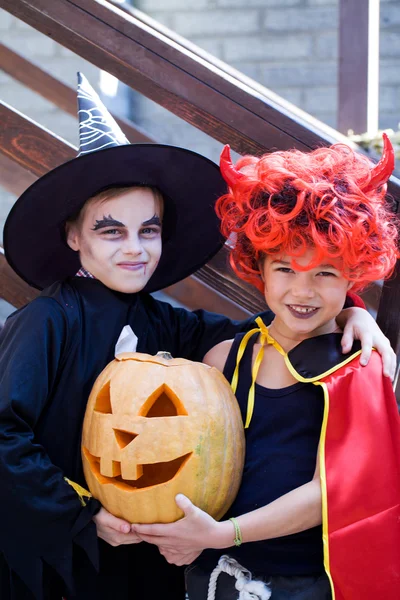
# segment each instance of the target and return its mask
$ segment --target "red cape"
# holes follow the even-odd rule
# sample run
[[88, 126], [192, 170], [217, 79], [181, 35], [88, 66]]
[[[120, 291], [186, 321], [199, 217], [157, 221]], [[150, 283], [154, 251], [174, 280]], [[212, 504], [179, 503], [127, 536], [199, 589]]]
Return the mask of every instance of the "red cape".
[[[331, 581], [333, 600], [361, 600], [372, 598], [379, 600], [400, 600], [400, 418], [390, 379], [382, 376], [382, 364], [379, 354], [374, 351], [367, 367], [359, 366], [359, 351], [339, 356], [336, 341], [336, 360], [331, 346], [322, 357], [323, 339], [333, 336], [320, 336], [322, 343], [321, 348], [314, 348], [304, 361], [306, 347], [304, 341], [286, 356], [287, 366], [297, 380], [323, 386], [325, 401], [325, 408], [320, 444], [320, 462], [323, 509], [324, 563]], [[308, 366], [313, 363], [312, 372]], [[312, 344], [318, 339], [313, 337]]]

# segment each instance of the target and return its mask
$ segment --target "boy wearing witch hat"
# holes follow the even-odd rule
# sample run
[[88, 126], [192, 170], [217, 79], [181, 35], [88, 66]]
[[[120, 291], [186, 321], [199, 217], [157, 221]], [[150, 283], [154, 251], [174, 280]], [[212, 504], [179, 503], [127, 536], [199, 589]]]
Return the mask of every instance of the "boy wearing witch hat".
[[[80, 156], [48, 173], [31, 186], [17, 201], [6, 222], [4, 240], [7, 261], [24, 280], [43, 291], [39, 297], [9, 318], [0, 337], [0, 505], [3, 517], [0, 532], [0, 595], [2, 600], [41, 600], [121, 598], [176, 599], [185, 597], [181, 570], [168, 564], [153, 545], [140, 544], [127, 523], [108, 514], [95, 499], [83, 497], [79, 486], [85, 486], [80, 455], [80, 437], [86, 402], [95, 378], [113, 357], [115, 345], [123, 328], [129, 325], [137, 337], [137, 351], [154, 354], [161, 349], [197, 361], [212, 347], [247, 326], [201, 311], [191, 313], [154, 300], [148, 293], [167, 287], [203, 266], [222, 247], [218, 220], [214, 213], [214, 202], [226, 189], [216, 164], [197, 154], [180, 148], [158, 145], [130, 145], [84, 78], [79, 78]], [[360, 311], [358, 328], [372, 330], [375, 326], [365, 311]], [[376, 328], [374, 343], [386, 351], [388, 372], [392, 358]]]

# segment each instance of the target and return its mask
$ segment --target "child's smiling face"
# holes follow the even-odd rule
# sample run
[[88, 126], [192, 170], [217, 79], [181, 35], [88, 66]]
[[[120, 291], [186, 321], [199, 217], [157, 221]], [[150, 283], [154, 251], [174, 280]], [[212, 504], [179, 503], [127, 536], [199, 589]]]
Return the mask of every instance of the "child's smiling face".
[[314, 250], [310, 249], [302, 256], [298, 258], [286, 255], [267, 255], [261, 267], [261, 273], [264, 281], [265, 297], [268, 305], [276, 316], [274, 323], [276, 328], [285, 336], [294, 339], [299, 340], [334, 331], [337, 327], [335, 319], [343, 307], [347, 292], [352, 284], [344, 277], [338, 266], [327, 260], [322, 264], [302, 272], [292, 267], [293, 258], [300, 267], [306, 267], [312, 260]]
[[143, 289], [154, 272], [160, 259], [162, 249], [161, 232], [162, 203], [150, 188], [133, 188], [116, 197], [99, 201], [93, 200], [85, 207], [82, 218], [68, 227], [67, 240], [70, 247], [79, 253], [82, 266], [109, 288], [123, 293], [136, 293]]

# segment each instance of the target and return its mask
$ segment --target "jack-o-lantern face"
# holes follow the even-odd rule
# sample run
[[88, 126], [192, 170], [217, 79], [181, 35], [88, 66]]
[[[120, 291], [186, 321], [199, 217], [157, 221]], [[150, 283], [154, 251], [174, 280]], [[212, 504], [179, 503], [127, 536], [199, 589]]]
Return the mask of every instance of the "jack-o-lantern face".
[[92, 492], [110, 512], [131, 522], [170, 522], [182, 516], [173, 499], [178, 492], [186, 494], [196, 504], [217, 518], [224, 514], [235, 497], [240, 481], [244, 457], [244, 441], [242, 421], [237, 404], [229, 385], [219, 372], [200, 363], [195, 363], [182, 359], [169, 359], [134, 353], [122, 354], [104, 370], [96, 381], [89, 399], [83, 428], [82, 453], [86, 480]]

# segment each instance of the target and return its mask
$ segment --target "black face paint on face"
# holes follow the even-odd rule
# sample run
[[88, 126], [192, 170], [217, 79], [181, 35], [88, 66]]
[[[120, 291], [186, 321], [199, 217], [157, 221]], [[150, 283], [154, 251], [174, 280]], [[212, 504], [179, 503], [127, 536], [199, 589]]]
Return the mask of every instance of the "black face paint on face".
[[113, 217], [109, 214], [108, 216], [103, 215], [103, 219], [99, 220], [96, 219], [96, 222], [92, 230], [95, 231], [105, 227], [126, 227], [123, 223], [112, 218]]
[[152, 219], [147, 220], [142, 223], [142, 226], [156, 225], [161, 227], [161, 221], [159, 216], [155, 215], [151, 218]]
[[[126, 227], [123, 223], [115, 219], [110, 214], [107, 216], [103, 215], [103, 219], [97, 220], [92, 230], [96, 231], [102, 228], [113, 227]], [[161, 221], [159, 216], [155, 215], [142, 223], [142, 226], [146, 226], [155, 225], [161, 227]]]

